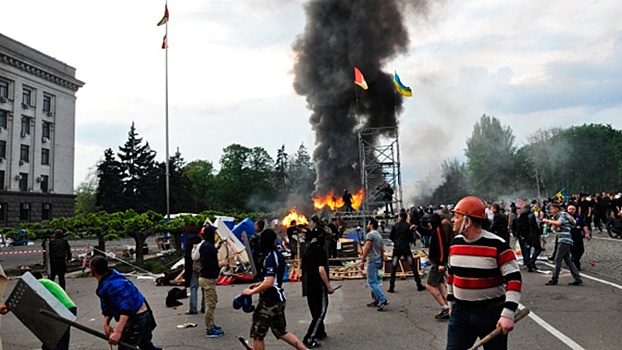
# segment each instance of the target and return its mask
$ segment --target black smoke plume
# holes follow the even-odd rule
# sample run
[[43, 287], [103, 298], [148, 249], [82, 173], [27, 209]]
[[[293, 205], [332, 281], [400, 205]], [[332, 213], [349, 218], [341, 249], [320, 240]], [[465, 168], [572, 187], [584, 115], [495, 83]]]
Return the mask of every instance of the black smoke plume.
[[[304, 31], [292, 45], [296, 56], [294, 88], [299, 95], [306, 96], [307, 106], [312, 112], [309, 120], [316, 135], [313, 157], [317, 172], [316, 193], [323, 195], [332, 190], [340, 191], [346, 188], [356, 191], [361, 187], [359, 163], [358, 130], [363, 129], [396, 126], [398, 115], [402, 107], [402, 96], [396, 93], [393, 83], [393, 75], [382, 70], [390, 59], [407, 50], [409, 42], [404, 16], [407, 8], [425, 8], [425, 1], [387, 0], [310, 0], [305, 5], [307, 21]], [[354, 66], [361, 70], [369, 86], [369, 90], [364, 90], [354, 84]], [[381, 135], [375, 135], [366, 141], [374, 144]]]

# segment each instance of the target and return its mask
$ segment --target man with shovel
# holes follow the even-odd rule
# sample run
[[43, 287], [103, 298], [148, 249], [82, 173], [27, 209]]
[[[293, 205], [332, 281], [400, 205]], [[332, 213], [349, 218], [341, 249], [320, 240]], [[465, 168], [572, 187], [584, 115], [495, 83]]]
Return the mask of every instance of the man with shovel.
[[473, 196], [467, 196], [458, 202], [454, 209], [453, 230], [457, 234], [450, 244], [448, 266], [448, 301], [453, 304], [449, 321], [447, 349], [468, 349], [475, 343], [476, 337], [482, 338], [500, 326], [502, 334], [491, 339], [486, 345], [486, 349], [507, 349], [507, 334], [514, 329], [514, 319], [520, 299], [522, 286], [522, 279], [515, 255], [508, 243], [494, 234], [481, 228], [486, 217], [484, 205], [481, 199]]

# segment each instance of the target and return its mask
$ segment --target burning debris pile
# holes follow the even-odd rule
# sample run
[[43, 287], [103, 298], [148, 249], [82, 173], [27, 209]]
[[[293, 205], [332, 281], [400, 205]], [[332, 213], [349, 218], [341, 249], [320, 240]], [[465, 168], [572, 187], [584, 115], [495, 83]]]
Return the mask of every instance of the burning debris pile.
[[[359, 162], [358, 131], [362, 129], [397, 126], [397, 115], [401, 110], [403, 97], [395, 92], [392, 75], [382, 71], [386, 62], [398, 54], [406, 51], [409, 43], [408, 33], [404, 23], [404, 15], [409, 5], [416, 10], [427, 8], [426, 0], [357, 1], [311, 0], [306, 3], [307, 23], [304, 31], [292, 45], [296, 58], [294, 87], [297, 93], [304, 96], [312, 113], [309, 120], [316, 135], [316, 145], [313, 156], [317, 174], [315, 191], [317, 200], [328, 197], [333, 198], [335, 189], [358, 190], [361, 186]], [[355, 66], [361, 70], [369, 86], [366, 91], [354, 86], [353, 70]], [[366, 142], [375, 143], [381, 134], [368, 135]], [[339, 207], [337, 198], [332, 205]], [[330, 200], [325, 200], [326, 204], [330, 206]]]

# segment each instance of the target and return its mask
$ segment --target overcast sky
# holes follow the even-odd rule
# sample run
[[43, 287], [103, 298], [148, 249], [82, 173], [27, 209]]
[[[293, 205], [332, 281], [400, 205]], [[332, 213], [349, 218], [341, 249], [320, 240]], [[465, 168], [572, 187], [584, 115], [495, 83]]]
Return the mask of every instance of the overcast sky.
[[[604, 1], [564, 0], [468, 1], [446, 0], [433, 2], [426, 17], [407, 14], [411, 48], [385, 65], [387, 74], [397, 70], [403, 83], [413, 89], [413, 97], [405, 99], [403, 112], [399, 119], [403, 181], [406, 193], [413, 191], [412, 185], [438, 167], [446, 158], [464, 159], [464, 151], [474, 123], [484, 114], [495, 116], [514, 130], [518, 147], [538, 128], [603, 123], [622, 130], [622, 3], [616, 0]], [[274, 157], [281, 144], [292, 155], [302, 142], [312, 151], [315, 143], [305, 99], [294, 92], [292, 44], [305, 27], [304, 2], [299, 0], [184, 0], [171, 0], [168, 4], [171, 19], [168, 26], [170, 155], [178, 148], [186, 161], [201, 159], [212, 161], [217, 168], [223, 148], [233, 143], [263, 147]], [[166, 27], [156, 27], [164, 12], [164, 1], [150, 0], [21, 0], [3, 2], [0, 32], [78, 69], [76, 77], [87, 84], [77, 92], [75, 186], [82, 182], [109, 147], [116, 151], [126, 140], [132, 120], [138, 132], [157, 153], [159, 162], [165, 158], [165, 50], [160, 49]]]

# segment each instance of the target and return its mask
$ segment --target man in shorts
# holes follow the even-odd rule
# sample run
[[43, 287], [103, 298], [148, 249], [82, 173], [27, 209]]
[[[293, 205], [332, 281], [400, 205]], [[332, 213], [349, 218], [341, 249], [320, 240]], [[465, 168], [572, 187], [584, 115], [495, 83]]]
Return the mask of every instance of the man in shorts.
[[428, 278], [426, 287], [435, 300], [440, 304], [442, 310], [434, 317], [438, 320], [449, 320], [449, 307], [447, 299], [447, 290], [445, 284], [445, 273], [449, 249], [449, 243], [452, 237], [452, 225], [446, 218], [437, 213], [431, 215], [428, 225], [431, 231], [431, 238], [429, 250], [429, 259], [431, 263], [429, 270]]
[[271, 329], [276, 338], [284, 341], [299, 350], [305, 350], [306, 348], [302, 341], [294, 334], [286, 330], [286, 325], [285, 310], [286, 302], [284, 292], [282, 285], [285, 269], [285, 260], [282, 255], [277, 249], [276, 244], [277, 235], [272, 229], [266, 229], [261, 235], [259, 243], [264, 254], [263, 267], [263, 281], [253, 285], [241, 292], [242, 295], [247, 295], [260, 294], [259, 302], [253, 314], [253, 321], [249, 336], [254, 340], [253, 345], [253, 349], [258, 350], [263, 350], [265, 347], [264, 339], [269, 329]]

